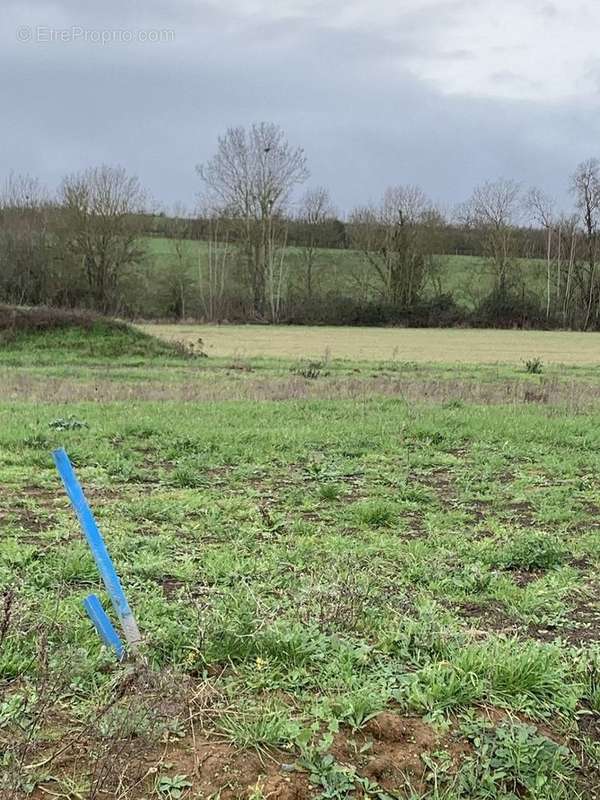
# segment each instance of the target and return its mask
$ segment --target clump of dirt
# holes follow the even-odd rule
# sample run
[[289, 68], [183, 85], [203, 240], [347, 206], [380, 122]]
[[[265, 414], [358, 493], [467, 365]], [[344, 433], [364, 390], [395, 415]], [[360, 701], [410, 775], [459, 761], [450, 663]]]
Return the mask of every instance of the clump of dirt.
[[301, 800], [311, 797], [310, 783], [307, 775], [296, 771], [287, 761], [293, 761], [293, 756], [289, 756], [281, 764], [278, 759], [285, 758], [285, 754], [278, 754], [278, 758], [274, 760], [275, 754], [268, 758], [263, 757], [254, 751], [244, 751], [236, 750], [230, 745], [204, 743], [195, 749], [195, 754], [197, 779], [194, 783], [194, 789], [199, 790], [200, 796], [208, 797], [217, 795], [223, 800], [237, 800], [237, 798], [249, 798], [260, 789], [263, 796], [277, 798], [281, 800]]
[[444, 751], [450, 757], [450, 771], [457, 771], [461, 761], [471, 749], [465, 739], [459, 740], [450, 735], [438, 732], [419, 718], [409, 717], [385, 711], [372, 718], [361, 730], [351, 735], [348, 731], [341, 732], [336, 736], [331, 752], [339, 763], [355, 767], [359, 775], [376, 783], [384, 790], [392, 792], [401, 790], [409, 784], [415, 792], [425, 792], [427, 788], [427, 767], [422, 756]]
[[[408, 717], [391, 712], [382, 712], [368, 722], [361, 730], [354, 733], [346, 729], [337, 733], [330, 751], [339, 765], [354, 768], [357, 774], [378, 784], [382, 790], [397, 791], [407, 786], [407, 778], [415, 791], [427, 790], [426, 774], [427, 769], [421, 755], [443, 750], [449, 755], [452, 767], [457, 770], [461, 761], [470, 751], [469, 743], [438, 732], [418, 718]], [[172, 770], [190, 776], [195, 792], [207, 797], [217, 794], [223, 800], [234, 800], [252, 797], [259, 789], [263, 796], [287, 800], [309, 800], [319, 790], [312, 785], [308, 775], [297, 767], [295, 754], [283, 751], [271, 751], [266, 756], [255, 751], [239, 750], [228, 744], [197, 740], [192, 750], [184, 742], [168, 755], [168, 761], [173, 765]]]

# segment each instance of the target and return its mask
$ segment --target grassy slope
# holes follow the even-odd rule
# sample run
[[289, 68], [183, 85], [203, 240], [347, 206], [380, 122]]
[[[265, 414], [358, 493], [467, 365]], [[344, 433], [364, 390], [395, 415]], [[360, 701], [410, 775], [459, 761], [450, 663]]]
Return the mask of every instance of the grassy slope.
[[[478, 257], [450, 255], [445, 258], [445, 263], [441, 272], [442, 291], [452, 293], [458, 303], [472, 309], [492, 288], [492, 276], [485, 259]], [[332, 249], [318, 250], [318, 262], [315, 270], [317, 289], [325, 294], [329, 291], [356, 297], [361, 291], [360, 275], [364, 273], [364, 261], [359, 251]], [[546, 290], [545, 265], [542, 261], [521, 259], [518, 263], [517, 285], [523, 285], [542, 298]], [[171, 239], [149, 238], [146, 241], [151, 259], [151, 273], [156, 274], [163, 270], [166, 261], [174, 258], [174, 247]], [[287, 251], [288, 264], [293, 280], [301, 280], [302, 262], [300, 249], [291, 247]], [[202, 262], [206, 259], [207, 243], [191, 241], [186, 244], [192, 263], [198, 259]], [[190, 279], [197, 280], [197, 266], [194, 262], [190, 272]], [[433, 291], [429, 285], [428, 294]]]
[[[14, 308], [2, 306], [3, 313], [0, 319], [0, 362], [7, 364], [47, 364], [86, 363], [96, 359], [105, 360], [118, 359], [121, 363], [161, 359], [168, 361], [183, 360], [188, 353], [180, 346], [154, 336], [126, 323], [80, 312], [70, 312], [41, 308]], [[13, 314], [17, 316], [15, 322], [11, 318]]]
[[[515, 795], [543, 800], [595, 796], [593, 762], [600, 758], [600, 624], [598, 607], [600, 419], [597, 409], [570, 415], [545, 405], [489, 406], [452, 401], [432, 406], [365, 394], [358, 400], [291, 400], [203, 403], [149, 402], [139, 389], [126, 403], [0, 403], [0, 584], [16, 592], [0, 654], [0, 737], [6, 751], [5, 776], [23, 775], [11, 752], [30, 765], [71, 744], [57, 759], [26, 774], [49, 790], [75, 797], [141, 780], [125, 797], [176, 797], [177, 780], [190, 797], [255, 798], [354, 797], [353, 786], [371, 798], [507, 798]], [[50, 450], [64, 445], [76, 464], [145, 633], [149, 670], [118, 669], [102, 650], [80, 607], [89, 590], [104, 595], [51, 463]], [[159, 359], [140, 367], [107, 359], [98, 382], [117, 371], [159, 384], [190, 381], [198, 370], [233, 389], [241, 374], [209, 359], [166, 368]], [[287, 385], [289, 366], [268, 362], [262, 368], [276, 385]], [[463, 373], [472, 382], [500, 380], [499, 373], [476, 367]], [[362, 365], [357, 380], [367, 383], [374, 365]], [[258, 760], [251, 754], [258, 748], [274, 757]]]

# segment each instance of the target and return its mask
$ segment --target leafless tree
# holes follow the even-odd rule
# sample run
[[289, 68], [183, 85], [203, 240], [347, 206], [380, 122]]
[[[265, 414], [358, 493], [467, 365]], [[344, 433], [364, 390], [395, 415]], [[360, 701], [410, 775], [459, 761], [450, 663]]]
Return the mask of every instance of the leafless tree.
[[600, 288], [597, 271], [600, 219], [600, 162], [596, 159], [590, 159], [579, 164], [571, 179], [571, 190], [575, 197], [576, 206], [579, 213], [583, 231], [586, 267], [581, 266], [575, 271], [574, 276], [578, 284], [580, 292], [584, 295], [585, 308], [584, 327], [588, 328], [594, 308], [597, 318], [600, 312]]
[[180, 319], [184, 319], [188, 312], [190, 290], [193, 282], [192, 276], [198, 253], [197, 243], [191, 239], [192, 220], [188, 211], [182, 205], [176, 205], [173, 211], [173, 215], [168, 219], [166, 227], [167, 241], [167, 257], [161, 257], [160, 273], [169, 301], [169, 310], [177, 315]]
[[280, 322], [288, 280], [287, 247], [287, 232], [284, 228], [282, 238], [279, 242], [273, 238], [268, 249], [269, 259], [267, 266], [267, 290], [270, 318], [272, 322]]
[[66, 248], [83, 268], [95, 308], [104, 313], [117, 310], [119, 301], [117, 290], [119, 282], [128, 268], [140, 262], [144, 254], [139, 239], [140, 228], [136, 216], [143, 212], [147, 199], [137, 177], [129, 176], [123, 168], [104, 165], [65, 177], [60, 187], [59, 197], [63, 212], [63, 230]]
[[486, 182], [476, 187], [470, 199], [459, 211], [459, 219], [465, 224], [479, 230], [484, 238], [484, 246], [493, 264], [497, 288], [503, 292], [508, 288], [514, 259], [513, 247], [515, 228], [519, 220], [520, 185], [511, 180], [501, 179], [493, 182]]
[[417, 300], [422, 289], [425, 275], [426, 259], [423, 235], [424, 224], [432, 205], [420, 188], [413, 186], [396, 186], [387, 189], [381, 202], [377, 205], [355, 209], [350, 216], [354, 243], [362, 252], [378, 278], [383, 297], [390, 304], [401, 307], [409, 307]]
[[[546, 319], [549, 320], [551, 308], [552, 276], [552, 243], [554, 231], [558, 234], [558, 227], [554, 209], [554, 201], [538, 188], [531, 188], [525, 199], [525, 207], [533, 219], [536, 224], [543, 228], [546, 234], [546, 266], [547, 278], [546, 301]], [[557, 262], [557, 269], [560, 269], [560, 255]]]
[[52, 239], [49, 228], [51, 208], [48, 192], [38, 179], [30, 176], [11, 173], [0, 195], [0, 284], [3, 296], [11, 302], [18, 304], [37, 304], [50, 302], [52, 290], [48, 264], [52, 257]]
[[314, 285], [314, 273], [318, 256], [317, 237], [319, 228], [329, 219], [334, 218], [336, 213], [331, 201], [328, 190], [324, 187], [320, 186], [307, 190], [301, 200], [297, 220], [302, 224], [304, 245], [302, 249], [302, 254], [305, 270], [305, 292], [307, 302], [312, 301]]
[[225, 292], [230, 274], [232, 250], [227, 233], [219, 216], [210, 216], [206, 214], [208, 225], [206, 263], [200, 255], [198, 262], [198, 279], [203, 315], [209, 321], [219, 321], [223, 318], [225, 303]]
[[260, 317], [264, 315], [269, 274], [274, 262], [273, 244], [277, 237], [276, 221], [285, 211], [293, 189], [306, 180], [309, 174], [303, 149], [289, 144], [282, 129], [275, 124], [262, 122], [254, 124], [247, 130], [242, 127], [231, 128], [218, 141], [217, 152], [211, 159], [196, 168], [206, 187], [208, 200], [216, 213], [226, 215], [241, 221], [248, 269], [252, 288], [254, 312]]
[[[558, 239], [557, 268], [558, 276], [557, 281], [563, 321], [565, 325], [573, 323], [573, 274], [575, 266], [578, 239], [580, 235], [578, 224], [578, 215], [567, 216], [563, 214], [558, 220]], [[563, 258], [563, 250], [566, 261], [566, 272], [562, 270]]]
[[3, 206], [23, 211], [28, 210], [36, 211], [50, 203], [48, 191], [38, 179], [27, 175], [11, 173], [6, 182], [2, 196]]

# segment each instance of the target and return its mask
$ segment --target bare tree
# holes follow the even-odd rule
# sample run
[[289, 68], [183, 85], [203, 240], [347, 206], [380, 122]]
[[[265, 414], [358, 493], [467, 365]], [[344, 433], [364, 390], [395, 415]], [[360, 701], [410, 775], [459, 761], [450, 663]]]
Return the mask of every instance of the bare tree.
[[6, 182], [2, 196], [3, 206], [22, 211], [29, 210], [36, 211], [45, 206], [49, 206], [50, 200], [49, 195], [47, 190], [38, 179], [28, 175], [18, 174], [11, 172]]
[[273, 239], [270, 244], [268, 251], [269, 255], [269, 261], [267, 265], [267, 286], [268, 302], [271, 321], [276, 322], [280, 321], [282, 312], [285, 292], [287, 286], [288, 270], [288, 266], [286, 261], [287, 249], [287, 233], [284, 229], [283, 238], [279, 243]]
[[425, 276], [426, 258], [424, 236], [424, 224], [431, 209], [431, 204], [420, 188], [413, 186], [396, 186], [387, 189], [379, 205], [355, 209], [350, 216], [353, 241], [362, 252], [378, 278], [382, 293], [387, 302], [400, 307], [409, 307], [417, 300], [422, 290]]
[[53, 290], [49, 265], [52, 259], [53, 247], [50, 229], [51, 204], [47, 191], [37, 178], [11, 173], [0, 195], [0, 287], [3, 297], [10, 302], [18, 304], [37, 304], [51, 302]]
[[262, 122], [251, 125], [248, 130], [241, 127], [229, 129], [224, 136], [219, 137], [217, 152], [207, 163], [198, 166], [197, 170], [205, 184], [209, 201], [215, 212], [227, 215], [241, 222], [248, 269], [252, 288], [254, 312], [260, 317], [264, 316], [269, 272], [274, 262], [273, 245], [276, 238], [276, 221], [284, 212], [294, 188], [305, 181], [309, 174], [303, 149], [289, 144], [282, 129], [275, 124]]
[[[552, 278], [551, 274], [552, 260], [552, 245], [553, 233], [558, 226], [555, 218], [554, 205], [554, 201], [540, 190], [536, 188], [531, 188], [525, 199], [525, 206], [533, 218], [534, 222], [543, 228], [546, 234], [546, 266], [547, 278], [546, 301], [546, 320], [550, 319], [551, 304]], [[560, 269], [560, 254], [558, 255], [557, 269]]]
[[590, 159], [579, 164], [571, 179], [571, 190], [574, 195], [583, 230], [586, 267], [582, 266], [573, 274], [585, 299], [585, 310], [584, 327], [588, 328], [593, 308], [598, 318], [600, 299], [600, 291], [597, 270], [600, 218], [600, 162], [596, 159]]
[[66, 247], [84, 270], [94, 307], [104, 313], [118, 309], [119, 300], [117, 290], [120, 281], [127, 269], [140, 262], [143, 256], [139, 235], [140, 231], [139, 220], [135, 217], [143, 212], [147, 198], [137, 177], [127, 175], [123, 168], [103, 165], [66, 177], [61, 184], [59, 196], [64, 216], [64, 234]]
[[219, 321], [223, 318], [226, 283], [230, 273], [231, 249], [228, 239], [226, 230], [223, 230], [222, 221], [218, 216], [211, 216], [207, 214], [206, 217], [208, 221], [206, 264], [204, 269], [201, 256], [198, 262], [198, 281], [203, 312], [205, 318], [210, 321]]
[[[572, 323], [573, 274], [577, 249], [577, 242], [579, 234], [577, 215], [566, 216], [562, 214], [558, 221], [558, 251], [557, 258], [558, 264], [557, 268], [558, 274], [559, 297], [561, 297], [563, 324]], [[566, 258], [566, 274], [562, 270], [562, 258], [563, 246]]]
[[167, 258], [163, 258], [159, 274], [164, 285], [169, 301], [169, 310], [181, 319], [185, 318], [188, 312], [190, 287], [198, 249], [197, 244], [191, 239], [192, 220], [188, 211], [182, 206], [178, 204], [173, 208], [173, 216], [167, 219], [165, 231], [168, 237], [166, 244], [167, 252]]
[[512, 180], [500, 179], [493, 182], [486, 182], [476, 187], [470, 199], [459, 211], [459, 217], [463, 223], [480, 231], [484, 238], [484, 247], [493, 264], [497, 289], [503, 292], [509, 287], [510, 273], [514, 258], [514, 236], [519, 214], [520, 186]]
[[305, 294], [308, 302], [312, 301], [314, 285], [314, 275], [317, 259], [318, 249], [317, 245], [319, 228], [325, 224], [328, 220], [334, 218], [336, 213], [331, 201], [328, 190], [324, 187], [319, 186], [306, 191], [302, 198], [297, 218], [302, 225], [303, 243], [302, 254], [305, 270]]

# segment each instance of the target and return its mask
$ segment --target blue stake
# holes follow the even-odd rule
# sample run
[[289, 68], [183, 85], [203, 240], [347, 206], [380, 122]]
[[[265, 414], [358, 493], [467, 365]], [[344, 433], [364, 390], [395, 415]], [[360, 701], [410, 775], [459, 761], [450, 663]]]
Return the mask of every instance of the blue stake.
[[141, 641], [141, 636], [134, 616], [131, 610], [95, 519], [74, 472], [72, 465], [65, 450], [61, 448], [54, 451], [52, 455], [68, 496], [78, 518], [116, 613], [119, 619], [128, 644], [133, 651]]
[[96, 595], [90, 594], [83, 602], [86, 611], [103, 642], [106, 646], [114, 650], [118, 659], [121, 660], [123, 656], [123, 645], [116, 630], [103, 608], [99, 599]]

